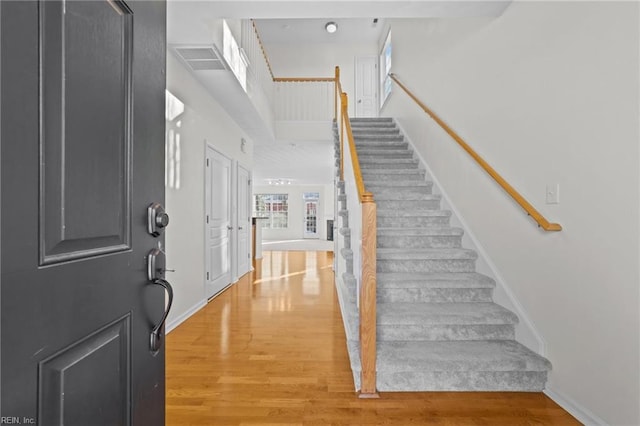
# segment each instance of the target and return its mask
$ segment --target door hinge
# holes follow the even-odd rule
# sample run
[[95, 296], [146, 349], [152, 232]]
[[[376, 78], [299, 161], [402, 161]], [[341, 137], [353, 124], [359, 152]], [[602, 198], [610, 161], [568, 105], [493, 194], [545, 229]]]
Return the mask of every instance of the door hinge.
[[208, 168], [209, 164], [209, 159], [206, 159], [206, 165]]
[[209, 277], [210, 275], [208, 271], [206, 274], [206, 279], [209, 280]]
[[206, 222], [208, 225], [209, 221], [209, 215], [206, 215]]
[[248, 185], [251, 185], [252, 180], [250, 179], [248, 179]]

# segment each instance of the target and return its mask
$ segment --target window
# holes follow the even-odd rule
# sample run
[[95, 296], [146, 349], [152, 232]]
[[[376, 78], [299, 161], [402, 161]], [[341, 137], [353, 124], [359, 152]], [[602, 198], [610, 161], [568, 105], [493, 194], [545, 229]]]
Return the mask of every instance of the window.
[[240, 83], [246, 93], [246, 76], [247, 66], [246, 57], [243, 56], [237, 42], [232, 33], [228, 25], [226, 20], [223, 20], [223, 55], [225, 59]]
[[380, 101], [381, 99], [380, 107], [382, 107], [392, 90], [392, 81], [389, 75], [391, 71], [392, 61], [392, 53], [391, 30], [389, 30], [379, 57], [380, 65], [380, 94], [381, 92]]
[[264, 219], [257, 221], [262, 224], [262, 229], [284, 229], [288, 228], [288, 194], [255, 194], [254, 216], [264, 218]]

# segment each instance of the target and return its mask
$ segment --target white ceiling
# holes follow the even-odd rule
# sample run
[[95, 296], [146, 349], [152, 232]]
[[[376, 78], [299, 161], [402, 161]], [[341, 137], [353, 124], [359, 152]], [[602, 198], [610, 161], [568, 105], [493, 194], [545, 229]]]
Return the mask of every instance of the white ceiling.
[[254, 160], [253, 181], [257, 184], [267, 184], [269, 180], [283, 179], [290, 180], [292, 184], [329, 184], [333, 182], [335, 160], [333, 154], [333, 142], [316, 142], [306, 141], [304, 142], [280, 142], [268, 145], [255, 145], [254, 150]]
[[[169, 0], [167, 8], [167, 38], [169, 44], [210, 44], [212, 39], [212, 21], [221, 18], [251, 18], [256, 20], [261, 37], [265, 45], [274, 44], [356, 43], [378, 41], [384, 26], [384, 18], [456, 17], [467, 16], [499, 16], [512, 0], [485, 1], [481, 0], [408, 0], [192, 0]], [[332, 182], [334, 170], [333, 146], [331, 141], [321, 142], [280, 142], [265, 145], [257, 143], [254, 147], [254, 163], [253, 178], [256, 184], [265, 184], [268, 179], [290, 180], [292, 184], [327, 184]], [[338, 24], [338, 31], [332, 35], [325, 32], [324, 25], [330, 20]], [[373, 18], [379, 18], [377, 26], [373, 26]]]
[[[328, 18], [298, 19], [257, 19], [255, 22], [264, 45], [275, 44], [300, 44], [337, 43], [345, 44], [350, 43], [375, 43], [380, 39], [384, 26], [384, 19], [377, 18], [377, 23], [373, 22], [375, 18], [342, 18], [326, 17]], [[335, 33], [331, 34], [324, 29], [327, 22], [336, 22], [338, 29]]]

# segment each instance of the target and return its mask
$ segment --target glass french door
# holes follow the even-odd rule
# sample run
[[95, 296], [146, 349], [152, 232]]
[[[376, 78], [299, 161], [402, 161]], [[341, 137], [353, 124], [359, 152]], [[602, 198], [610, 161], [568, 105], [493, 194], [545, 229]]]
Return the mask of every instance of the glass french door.
[[319, 238], [318, 227], [317, 208], [318, 210], [318, 200], [306, 200], [304, 203], [304, 232], [303, 237], [311, 239], [314, 238]]

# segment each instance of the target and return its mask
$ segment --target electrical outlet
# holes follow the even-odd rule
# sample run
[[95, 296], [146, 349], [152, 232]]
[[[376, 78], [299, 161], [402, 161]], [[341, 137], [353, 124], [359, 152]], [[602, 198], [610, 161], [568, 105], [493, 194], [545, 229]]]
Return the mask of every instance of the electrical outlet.
[[546, 187], [546, 203], [549, 204], [559, 204], [560, 200], [559, 192], [560, 192], [559, 184], [555, 183], [556, 184], [547, 184]]

